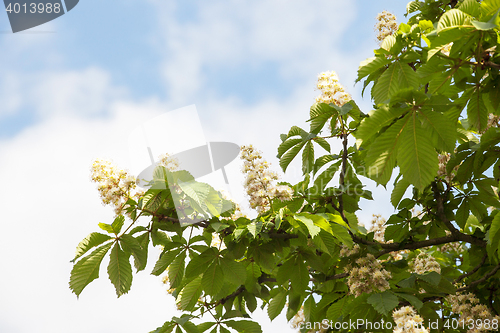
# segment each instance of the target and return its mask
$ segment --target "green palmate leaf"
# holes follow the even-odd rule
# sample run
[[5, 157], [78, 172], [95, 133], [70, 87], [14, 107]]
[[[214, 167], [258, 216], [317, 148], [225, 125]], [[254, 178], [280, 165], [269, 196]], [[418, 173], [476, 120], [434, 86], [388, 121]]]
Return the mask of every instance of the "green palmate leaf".
[[411, 67], [411, 66], [406, 63], [402, 62], [396, 62], [395, 65], [399, 67], [400, 71], [399, 72], [399, 87], [402, 88], [412, 88], [417, 89], [419, 85], [419, 79], [417, 74]]
[[354, 247], [353, 246], [353, 242], [352, 238], [346, 229], [342, 226], [334, 223], [335, 224], [331, 224], [331, 226], [333, 233], [334, 237], [350, 248]]
[[228, 320], [223, 322], [225, 325], [235, 330], [239, 333], [262, 333], [262, 330], [259, 324], [255, 322], [246, 320], [236, 321], [232, 320]]
[[305, 144], [307, 142], [302, 142], [289, 149], [280, 159], [280, 166], [283, 170], [285, 172], [287, 167], [291, 162], [297, 155]]
[[288, 138], [295, 136], [301, 136], [304, 140], [308, 135], [308, 133], [304, 130], [297, 126], [292, 126], [288, 134]]
[[285, 140], [287, 141], [282, 142], [278, 148], [278, 153], [277, 157], [280, 158], [282, 157], [285, 152], [286, 152], [292, 147], [302, 142], [303, 142], [303, 140], [298, 138], [293, 138], [289, 139]]
[[256, 310], [257, 306], [257, 302], [256, 297], [252, 294], [248, 292], [246, 292], [245, 295], [245, 302], [247, 307], [249, 311], [253, 313]]
[[500, 0], [483, 0], [481, 3], [481, 12], [483, 21], [486, 20], [490, 19], [491, 17], [497, 13], [500, 7]]
[[112, 226], [110, 224], [102, 223], [102, 222], [98, 224], [99, 228], [100, 228], [105, 231], [111, 234], [115, 233], [113, 231], [113, 230]]
[[302, 170], [304, 175], [309, 173], [312, 172], [314, 164], [314, 150], [313, 145], [311, 141], [309, 141], [305, 146], [302, 156]]
[[103, 245], [95, 250], [89, 255], [79, 260], [73, 267], [70, 278], [70, 288], [78, 297], [80, 294], [87, 285], [95, 279], [99, 277], [99, 271], [100, 265], [104, 257], [111, 247], [113, 243], [109, 243], [104, 245]]
[[160, 245], [165, 246], [166, 246], [172, 242], [169, 236], [165, 233], [161, 231], [157, 230], [154, 229], [151, 233], [151, 239], [154, 246]]
[[427, 135], [432, 137], [434, 146], [440, 150], [451, 152], [454, 150], [456, 141], [456, 127], [454, 122], [447, 117], [440, 113], [423, 108], [420, 111], [420, 115], [424, 120], [424, 125], [427, 131]]
[[398, 164], [405, 179], [417, 188], [421, 190], [431, 182], [437, 174], [438, 168], [438, 158], [428, 134], [421, 126], [420, 121], [415, 113], [406, 118], [407, 123], [402, 132], [400, 145], [397, 156]]
[[185, 277], [189, 279], [198, 276], [202, 274], [205, 270], [218, 255], [218, 251], [215, 247], [210, 247], [203, 252], [199, 255], [193, 257], [190, 261], [186, 268], [186, 272]]
[[347, 297], [343, 297], [343, 298], [332, 304], [328, 309], [326, 314], [328, 319], [335, 321], [335, 322], [340, 319], [342, 315], [343, 315], [347, 305], [348, 305], [349, 298]]
[[401, 43], [399, 43], [394, 35], [389, 35], [383, 40], [380, 46], [382, 47], [380, 48], [390, 53], [397, 53], [399, 52], [395, 52], [398, 47], [401, 47]]
[[255, 222], [255, 221], [247, 225], [247, 230], [252, 234], [255, 239], [260, 232], [261, 232], [263, 225], [263, 223], [261, 222]]
[[335, 252], [337, 248], [336, 249], [337, 240], [329, 233], [323, 230], [321, 230], [318, 236], [318, 237], [313, 238], [314, 245], [315, 244], [318, 248], [318, 249], [332, 256]]
[[122, 228], [124, 224], [125, 218], [124, 216], [120, 215], [121, 216], [117, 216], [111, 225], [112, 228], [114, 233], [117, 234], [121, 231], [121, 227]]
[[493, 22], [482, 22], [475, 20], [474, 19], [471, 23], [476, 29], [485, 31], [494, 29], [498, 27], [498, 25]]
[[467, 106], [467, 117], [469, 124], [473, 126], [473, 128], [479, 131], [483, 131], [486, 127], [488, 122], [488, 114], [486, 106], [482, 97], [482, 91], [476, 90], [473, 94]]
[[72, 262], [74, 262], [80, 257], [90, 250], [92, 248], [101, 244], [110, 239], [111, 239], [111, 236], [95, 232], [93, 232], [80, 242], [77, 247], [75, 256]]
[[355, 136], [357, 140], [356, 143], [359, 148], [362, 145], [363, 141], [367, 141], [372, 137], [384, 127], [389, 125], [393, 122], [395, 118], [399, 117], [405, 110], [400, 108], [393, 108], [389, 109], [386, 105], [374, 111], [369, 117], [364, 119], [356, 131]]
[[339, 171], [341, 161], [331, 165], [317, 177], [314, 181], [314, 186], [309, 192], [310, 195], [317, 195], [322, 193], [325, 188], [332, 179], [337, 171]]
[[395, 186], [391, 195], [391, 203], [396, 209], [398, 205], [407, 189], [410, 185], [410, 183], [403, 178], [401, 178]]
[[301, 215], [296, 215], [294, 216], [295, 220], [302, 222], [306, 227], [312, 237], [316, 236], [320, 231], [320, 227], [316, 226], [314, 223], [314, 221], [306, 216], [302, 215], [304, 213], [301, 213]]
[[335, 108], [327, 104], [323, 103], [315, 103], [311, 108], [309, 121], [311, 122], [310, 127], [310, 132], [317, 134], [322, 130], [326, 122], [333, 116], [337, 114], [337, 112]]
[[[186, 252], [184, 251], [183, 251], [176, 257], [168, 267], [168, 275], [169, 283], [171, 288], [177, 288], [180, 284], [182, 280], [184, 275], [185, 263]], [[204, 269], [206, 268], [205, 266]]]
[[472, 17], [464, 12], [458, 9], [451, 9], [444, 13], [440, 18], [438, 22], [437, 28], [438, 32], [445, 29], [459, 26], [463, 26], [470, 25]]
[[291, 273], [290, 278], [292, 288], [297, 292], [301, 293], [306, 289], [309, 282], [309, 272], [307, 267], [301, 255], [297, 255], [295, 259], [295, 263], [294, 268]]
[[407, 15], [416, 11], [420, 9], [420, 1], [412, 1], [408, 3], [406, 7], [406, 15]]
[[[128, 234], [125, 234], [120, 237], [120, 244], [125, 251], [130, 251], [134, 258], [134, 265], [137, 271], [137, 272], [145, 269], [147, 262], [147, 250], [143, 248], [139, 241], [139, 240]], [[147, 233], [145, 237], [148, 237]]]
[[322, 167], [330, 162], [334, 161], [334, 160], [338, 159], [339, 156], [337, 155], [326, 155], [319, 157], [315, 162], [313, 174], [316, 174]]
[[460, 39], [464, 39], [468, 37], [468, 35], [477, 31], [474, 27], [454, 27], [450, 28], [443, 29], [438, 33], [437, 37], [433, 38], [431, 41], [430, 49], [427, 56], [428, 62], [434, 55], [442, 50], [444, 46], [452, 42], [454, 42]]
[[418, 89], [419, 79], [417, 73], [406, 63], [397, 61], [389, 66], [389, 67], [381, 76], [373, 88], [373, 97], [376, 104], [384, 103], [385, 102], [396, 94], [400, 89], [411, 88]]
[[268, 306], [267, 311], [269, 318], [271, 321], [279, 315], [282, 311], [285, 305], [286, 301], [287, 291], [283, 289], [280, 292], [273, 297]]
[[202, 323], [197, 325], [198, 332], [200, 332], [201, 333], [206, 331], [212, 327], [217, 323], [215, 322], [204, 322]]
[[276, 277], [277, 283], [280, 285], [284, 285], [287, 289], [288, 287], [288, 282], [292, 273], [294, 269], [295, 261], [293, 257], [285, 261], [278, 269], [278, 271]]
[[500, 213], [497, 213], [493, 219], [491, 226], [489, 230], [489, 236], [488, 240], [491, 244], [495, 244], [500, 238]]
[[130, 255], [121, 250], [117, 242], [110, 253], [110, 261], [107, 269], [109, 278], [112, 283], [115, 287], [116, 293], [119, 298], [122, 295], [127, 293], [130, 289], [132, 282], [132, 270], [131, 265], [129, 259]]
[[369, 147], [365, 162], [368, 169], [368, 176], [381, 184], [386, 184], [390, 179], [394, 168], [396, 164], [396, 158], [401, 139], [401, 131], [403, 127], [407, 122], [408, 116], [399, 120], [378, 137]]
[[242, 262], [238, 262], [228, 258], [223, 258], [219, 260], [224, 275], [224, 279], [232, 284], [239, 285], [244, 284], [247, 276], [246, 266]]
[[420, 275], [418, 275], [418, 278], [427, 282], [431, 284], [436, 286], [439, 285], [439, 284], [441, 280], [441, 276], [439, 273], [435, 272], [430, 272]]
[[208, 184], [197, 182], [178, 182], [177, 184], [186, 195], [187, 195], [199, 205], [202, 206], [210, 191], [210, 187]]
[[221, 289], [223, 285], [224, 280], [224, 276], [223, 272], [221, 268], [218, 264], [217, 261], [213, 261], [211, 265], [207, 269], [204, 273], [201, 282], [203, 289], [207, 295], [216, 295]]
[[423, 306], [423, 302], [421, 301], [416, 297], [412, 295], [400, 293], [396, 293], [396, 295], [402, 298], [407, 301], [418, 311]]
[[184, 287], [180, 293], [178, 297], [179, 305], [180, 309], [187, 311], [192, 311], [202, 293], [202, 285], [201, 281], [203, 276], [199, 276], [193, 280]]
[[384, 56], [377, 56], [375, 57], [369, 58], [361, 62], [361, 63], [358, 70], [358, 76], [356, 80], [356, 82], [358, 82], [363, 78], [373, 73], [384, 66], [390, 63], [390, 61]]
[[167, 321], [169, 322], [165, 322], [160, 328], [159, 326], [156, 330], [149, 332], [152, 333], [171, 333], [176, 326], [176, 323], [171, 321]]
[[367, 303], [371, 304], [376, 311], [383, 315], [388, 315], [390, 311], [394, 309], [399, 303], [398, 297], [391, 293], [386, 291], [386, 292], [374, 294], [367, 298]]
[[180, 249], [175, 249], [177, 250], [165, 251], [160, 255], [160, 257], [156, 263], [154, 268], [151, 274], [157, 276], [158, 276], [164, 272], [180, 252], [182, 250]]
[[376, 104], [380, 104], [385, 102], [393, 95], [398, 91], [399, 87], [399, 69], [400, 67], [393, 63], [383, 73], [375, 84], [373, 88], [373, 98]]
[[458, 9], [463, 12], [474, 17], [478, 17], [481, 13], [481, 8], [480, 3], [476, 0], [464, 0], [458, 7]]
[[331, 149], [331, 147], [329, 143], [323, 138], [319, 137], [317, 137], [312, 140], [328, 152], [330, 153]]

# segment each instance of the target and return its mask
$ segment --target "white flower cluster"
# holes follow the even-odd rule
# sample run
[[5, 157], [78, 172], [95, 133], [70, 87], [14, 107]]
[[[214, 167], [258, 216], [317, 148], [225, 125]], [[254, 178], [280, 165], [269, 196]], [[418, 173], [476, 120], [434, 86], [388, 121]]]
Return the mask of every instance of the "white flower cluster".
[[297, 329], [305, 322], [305, 318], [303, 310], [303, 305], [300, 309], [290, 321], [289, 323], [292, 328]]
[[443, 154], [438, 154], [439, 163], [438, 176], [439, 177], [444, 177], [445, 181], [449, 183], [451, 183], [451, 182], [455, 176], [456, 171], [457, 172], [459, 165], [458, 165], [452, 170], [450, 174], [449, 175], [446, 169], [446, 168], [451, 156], [448, 152]]
[[387, 280], [391, 278], [391, 273], [385, 270], [382, 266], [379, 260], [377, 260], [372, 254], [367, 254], [367, 256], [359, 258], [355, 261], [356, 265], [352, 268], [350, 264], [345, 267], [345, 271], [349, 272], [348, 283], [350, 293], [357, 297], [364, 293], [371, 293], [375, 291], [384, 291], [390, 288], [389, 282]]
[[321, 95], [315, 98], [317, 103], [334, 104], [338, 106], [342, 106], [348, 102], [352, 99], [350, 94], [346, 92], [344, 86], [340, 84], [338, 78], [337, 74], [333, 71], [329, 71], [318, 74], [317, 89], [321, 91]]
[[488, 122], [486, 127], [484, 131], [485, 133], [489, 128], [494, 127], [500, 127], [500, 116], [496, 115], [495, 115], [492, 113], [490, 113], [488, 118]]
[[[162, 278], [162, 282], [166, 285], [168, 286], [167, 293], [172, 295], [175, 290], [175, 288], [170, 288], [169, 283], [170, 285], [168, 275], [166, 275]], [[168, 268], [167, 269], [168, 271]]]
[[409, 306], [405, 306], [401, 308], [393, 311], [393, 319], [396, 327], [393, 331], [393, 333], [430, 333], [423, 325], [424, 320], [421, 316], [417, 314], [413, 308]]
[[[303, 305], [301, 308], [290, 321], [289, 323], [290, 323], [291, 328], [296, 329], [299, 331], [301, 327], [303, 327], [305, 323], [304, 309]], [[327, 319], [323, 319], [323, 320], [320, 325], [315, 325], [313, 326], [318, 326], [318, 328], [313, 328], [307, 331], [307, 333], [324, 333], [328, 332], [329, 327], [329, 323]], [[314, 324], [318, 324], [320, 323], [316, 323]]]
[[136, 187], [136, 179], [125, 171], [117, 168], [112, 162], [100, 159], [95, 159], [91, 168], [91, 177], [92, 181], [98, 183], [98, 188], [103, 204], [107, 205], [109, 204], [115, 206], [115, 212], [118, 216], [123, 211], [125, 204], [128, 198], [135, 197], [141, 194], [141, 192], [135, 191]]
[[[464, 252], [465, 250], [464, 246], [459, 242], [450, 242], [452, 243], [447, 243], [439, 247], [438, 248], [440, 252], [447, 253], [454, 252], [459, 254]], [[447, 236], [449, 236], [451, 235], [451, 231], [447, 230], [445, 230]]]
[[223, 240], [221, 240], [219, 234], [215, 233], [212, 233], [212, 240], [210, 245], [211, 247], [215, 247], [221, 250], [226, 249], [226, 245], [225, 245]]
[[163, 166], [170, 171], [177, 171], [179, 167], [179, 163], [177, 159], [173, 157], [169, 156], [171, 155], [167, 153], [166, 154], [160, 155], [158, 165]]
[[346, 246], [342, 244], [340, 248], [340, 256], [343, 257], [348, 257], [355, 254], [359, 253], [360, 248], [358, 244], [356, 244], [354, 245], [352, 250], [351, 250]]
[[420, 252], [415, 259], [411, 261], [409, 265], [413, 272], [419, 274], [423, 274], [429, 272], [436, 272], [441, 275], [441, 268], [439, 264], [434, 257], [424, 252]]
[[382, 42], [387, 36], [392, 35], [398, 31], [398, 25], [396, 21], [396, 16], [391, 13], [386, 11], [382, 11], [382, 12], [378, 14], [376, 18], [378, 22], [376, 23], [375, 27], [375, 31], [377, 31], [377, 41]]
[[[500, 323], [500, 316], [493, 316], [487, 306], [479, 304], [479, 300], [473, 293], [461, 293], [463, 292], [453, 295], [449, 295], [445, 298], [450, 304], [453, 312], [460, 315], [458, 322], [463, 321], [468, 328], [468, 323], [473, 322], [478, 324], [468, 330], [467, 333], [477, 333], [491, 331], [491, 330], [498, 331], [491, 326], [493, 319]], [[491, 325], [486, 325], [487, 322]]]
[[377, 214], [373, 214], [372, 225], [368, 228], [368, 232], [374, 232], [374, 240], [375, 240], [381, 243], [386, 243], [385, 238], [384, 236], [386, 227], [385, 224], [386, 221], [381, 215]]
[[278, 180], [277, 174], [269, 169], [269, 163], [263, 159], [260, 152], [254, 149], [252, 145], [241, 147], [241, 159], [244, 160], [243, 173], [247, 174], [244, 185], [249, 198], [250, 206], [255, 209], [260, 213], [269, 209], [271, 200], [275, 198], [281, 200], [291, 200], [294, 191], [287, 185], [275, 185], [274, 181]]

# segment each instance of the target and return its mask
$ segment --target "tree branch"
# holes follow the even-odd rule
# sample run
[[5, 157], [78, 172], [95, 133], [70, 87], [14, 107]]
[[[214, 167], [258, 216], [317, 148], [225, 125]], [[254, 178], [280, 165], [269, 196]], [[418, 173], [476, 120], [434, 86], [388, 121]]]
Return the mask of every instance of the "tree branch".
[[496, 265], [493, 270], [487, 274], [483, 276], [484, 277], [480, 279], [472, 282], [468, 285], [462, 288], [457, 289], [457, 293], [458, 292], [464, 291], [473, 287], [485, 281], [489, 278], [495, 275], [496, 273], [500, 268], [500, 264]]
[[455, 281], [456, 283], [459, 282], [465, 278], [472, 275], [480, 269], [484, 264], [486, 260], [487, 256], [487, 254], [485, 254], [482, 259], [481, 263], [474, 268], [473, 270], [458, 277]]

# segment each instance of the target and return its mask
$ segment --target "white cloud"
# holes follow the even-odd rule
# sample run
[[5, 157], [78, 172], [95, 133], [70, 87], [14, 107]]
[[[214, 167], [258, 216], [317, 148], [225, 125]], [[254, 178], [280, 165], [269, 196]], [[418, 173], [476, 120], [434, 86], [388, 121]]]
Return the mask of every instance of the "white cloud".
[[198, 20], [185, 22], [175, 16], [176, 7], [181, 5], [152, 0], [158, 7], [158, 16], [164, 37], [165, 61], [163, 67], [163, 72], [172, 100], [182, 102], [205, 95], [213, 89], [203, 69], [247, 69], [256, 64], [268, 62], [276, 62], [280, 74], [284, 79], [299, 82], [314, 76], [317, 72], [332, 69], [341, 70], [352, 63], [352, 57], [345, 55], [339, 46], [342, 33], [347, 29], [355, 14], [353, 5], [347, 2], [321, 1], [313, 5], [307, 2], [278, 0], [274, 1], [261, 1], [248, 2], [232, 1], [199, 2], [195, 15]]

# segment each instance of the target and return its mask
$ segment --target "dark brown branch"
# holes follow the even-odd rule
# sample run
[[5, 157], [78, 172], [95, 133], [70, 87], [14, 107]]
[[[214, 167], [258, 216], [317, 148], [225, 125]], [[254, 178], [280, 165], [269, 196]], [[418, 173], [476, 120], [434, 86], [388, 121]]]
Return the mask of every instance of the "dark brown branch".
[[[221, 304], [224, 304], [229, 300], [237, 296], [242, 293], [245, 289], [245, 287], [244, 286], [240, 286], [236, 291], [229, 295], [221, 299], [214, 304], [214, 308], [215, 307]], [[208, 305], [207, 303], [206, 305]]]
[[472, 270], [471, 271], [460, 276], [455, 280], [456, 283], [459, 282], [465, 278], [472, 275], [480, 269], [484, 264], [486, 260], [487, 256], [487, 254], [485, 254], [482, 259], [481, 263], [478, 265]]
[[328, 276], [326, 279], [326, 281], [328, 281], [336, 279], [341, 279], [349, 276], [349, 274], [347, 273], [340, 273], [342, 274], [331, 275], [333, 276]]
[[279, 233], [268, 233], [269, 237], [275, 239], [289, 239], [298, 238], [298, 235], [293, 234]]
[[495, 63], [490, 61], [487, 61], [482, 64], [485, 66], [496, 68], [500, 68], [500, 64]]
[[[339, 178], [339, 182], [341, 190], [345, 190], [345, 177], [347, 168], [348, 150], [347, 152], [348, 139], [348, 135], [344, 133], [342, 134], [343, 142], [342, 167], [341, 172]], [[350, 224], [349, 223], [346, 217], [345, 218], [343, 203], [343, 194], [341, 194], [338, 199], [339, 203], [339, 205], [338, 210], [341, 216], [346, 223], [348, 225]]]
[[496, 265], [493, 270], [487, 274], [483, 276], [484, 277], [480, 279], [472, 282], [468, 285], [462, 288], [457, 289], [457, 293], [458, 292], [464, 291], [473, 287], [485, 281], [489, 278], [495, 275], [496, 273], [500, 268], [500, 264]]

